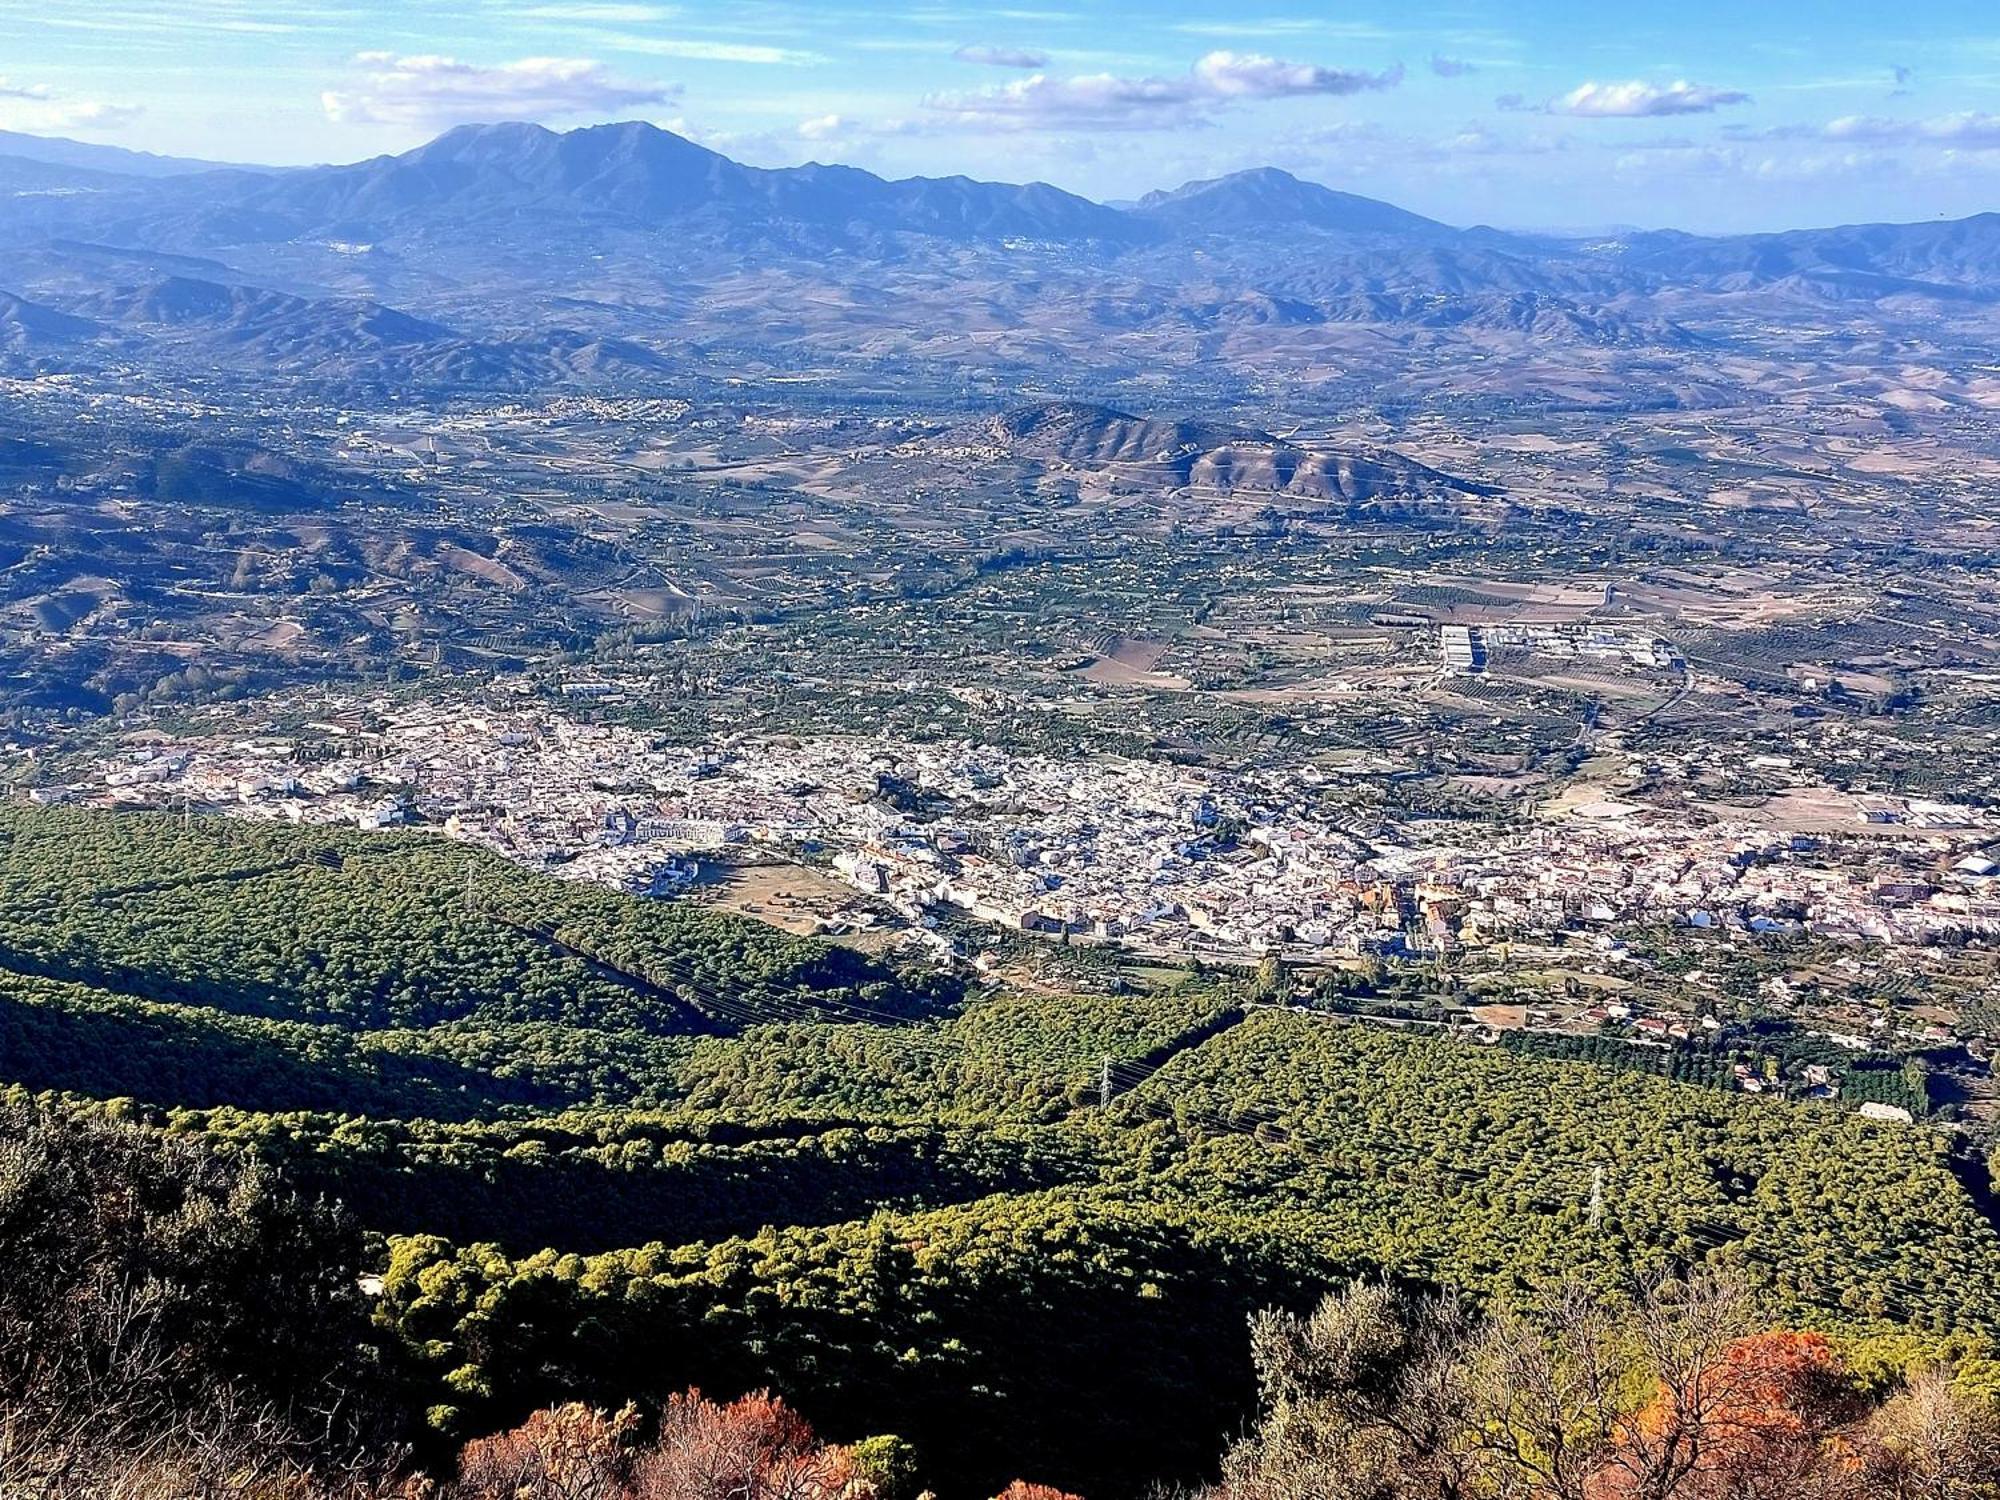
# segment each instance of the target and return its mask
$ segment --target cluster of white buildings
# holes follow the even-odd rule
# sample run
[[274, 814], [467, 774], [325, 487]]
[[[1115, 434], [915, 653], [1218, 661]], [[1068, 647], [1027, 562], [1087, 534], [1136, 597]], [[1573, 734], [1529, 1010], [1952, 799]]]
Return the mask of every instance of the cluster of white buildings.
[[1484, 671], [1494, 651], [1518, 650], [1549, 658], [1655, 670], [1682, 670], [1686, 665], [1678, 650], [1668, 641], [1648, 632], [1591, 622], [1560, 624], [1505, 623], [1443, 624], [1438, 633], [1439, 656], [1448, 670], [1473, 675]]
[[1374, 866], [1410, 890], [1425, 930], [1437, 941], [1473, 944], [1587, 928], [1640, 924], [1776, 934], [1807, 932], [1826, 937], [1919, 945], [2000, 934], [2000, 866], [1974, 850], [2000, 834], [2000, 826], [1958, 826], [1950, 833], [1915, 829], [1905, 838], [1794, 834], [1760, 825], [1689, 825], [1639, 808], [1600, 804], [1531, 831], [1497, 838], [1484, 833], [1380, 856]]
[[663, 893], [687, 878], [700, 858], [739, 846], [830, 862], [849, 883], [919, 919], [946, 906], [1007, 927], [1174, 952], [1335, 952], [1478, 945], [1643, 923], [1918, 944], [2000, 934], [2000, 867], [1980, 851], [2000, 834], [1979, 809], [1953, 809], [1954, 828], [1902, 805], [1909, 828], [1807, 837], [1751, 824], [1696, 824], [1626, 803], [1597, 803], [1524, 830], [1499, 825], [1412, 823], [1364, 839], [1327, 812], [1310, 770], [1235, 777], [1157, 762], [1023, 756], [963, 743], [920, 744], [855, 737], [741, 739], [698, 751], [533, 709], [490, 710], [433, 703], [367, 721], [334, 713], [296, 737], [151, 743], [121, 752], [75, 793], [94, 801], [378, 827], [412, 823], [481, 844], [525, 864], [634, 891]]

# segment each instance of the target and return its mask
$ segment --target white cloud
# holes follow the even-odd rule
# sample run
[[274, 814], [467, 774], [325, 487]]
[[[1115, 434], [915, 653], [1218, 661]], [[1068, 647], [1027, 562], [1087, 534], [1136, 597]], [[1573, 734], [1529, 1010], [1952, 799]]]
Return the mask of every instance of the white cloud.
[[1935, 145], [1970, 149], [2000, 149], [2000, 115], [1974, 110], [1919, 120], [1908, 120], [1866, 116], [1847, 116], [1826, 124], [1822, 134], [1830, 140], [1890, 144]]
[[351, 90], [326, 91], [321, 98], [327, 115], [336, 122], [430, 128], [470, 123], [523, 119], [532, 120], [607, 113], [669, 102], [679, 89], [619, 79], [596, 60], [540, 57], [488, 66], [468, 63], [443, 55], [400, 56], [385, 52], [365, 52], [353, 59], [361, 77]]
[[1663, 85], [1636, 81], [1617, 83], [1586, 82], [1543, 107], [1548, 113], [1588, 118], [1649, 118], [1714, 112], [1719, 107], [1749, 102], [1750, 96], [1745, 92], [1697, 84], [1683, 80]]
[[699, 61], [713, 61], [765, 65], [799, 66], [825, 62], [825, 57], [810, 51], [758, 44], [620, 34], [604, 37], [605, 44], [621, 51]]
[[1872, 150], [1834, 149], [1803, 152], [1765, 152], [1743, 144], [1689, 144], [1621, 155], [1613, 162], [1613, 174], [1623, 180], [1657, 185], [1667, 177], [1711, 185], [1724, 176], [1752, 184], [1792, 185], [1893, 178], [1907, 170], [1890, 155]]
[[1161, 128], [1201, 122], [1186, 80], [1136, 79], [1103, 74], [1058, 78], [1039, 73], [1001, 86], [969, 92], [931, 94], [923, 100], [927, 108], [968, 121], [1025, 128], [1071, 126], [1089, 128]]
[[310, 20], [282, 20], [198, 12], [179, 5], [169, 10], [124, 9], [101, 7], [90, 15], [38, 16], [40, 24], [63, 29], [138, 36], [149, 33], [211, 32], [282, 36], [304, 33], [314, 25]]
[[618, 3], [614, 0], [576, 0], [576, 3], [555, 3], [535, 5], [518, 13], [524, 18], [591, 23], [632, 24], [665, 20], [675, 14], [675, 7], [640, 3]]
[[1136, 78], [1105, 73], [1058, 78], [1042, 73], [986, 89], [934, 94], [923, 100], [927, 108], [968, 122], [1003, 128], [1162, 129], [1207, 125], [1214, 110], [1238, 101], [1309, 95], [1336, 96], [1395, 87], [1404, 77], [1400, 65], [1378, 74], [1290, 62], [1259, 54], [1219, 50], [1203, 55], [1184, 76]]
[[[2000, 151], [2000, 115], [1975, 109], [1924, 118], [1906, 118], [1868, 115], [1847, 115], [1822, 124], [1789, 123], [1757, 130], [1726, 128], [1721, 132], [1726, 138], [1751, 143], [1791, 142], [1802, 146], [1817, 145], [1920, 148], [1938, 148], [1931, 155], [1947, 156]], [[1915, 160], [1914, 154], [1901, 159]]]
[[865, 120], [830, 112], [801, 120], [795, 125], [743, 130], [719, 128], [693, 120], [674, 118], [660, 122], [669, 130], [740, 161], [763, 166], [791, 165], [807, 160], [836, 160], [855, 166], [876, 155], [881, 144], [895, 138], [931, 134], [924, 123], [889, 119]]
[[132, 122], [142, 114], [141, 108], [67, 96], [38, 84], [17, 84], [0, 76], [0, 129], [38, 133], [74, 131], [92, 132], [114, 130]]
[[1045, 67], [1049, 60], [1047, 54], [1038, 50], [975, 44], [966, 44], [957, 48], [952, 55], [956, 61], [983, 65], [1021, 69], [1039, 69]]
[[1182, 34], [1219, 38], [1254, 38], [1262, 40], [1306, 37], [1311, 36], [1349, 40], [1385, 41], [1393, 39], [1394, 33], [1373, 23], [1300, 18], [1271, 18], [1265, 19], [1188, 21], [1175, 24], [1171, 29]]
[[1196, 62], [1191, 73], [1201, 89], [1219, 97], [1265, 98], [1312, 94], [1345, 95], [1393, 87], [1402, 81], [1404, 74], [1400, 64], [1380, 74], [1288, 62], [1262, 54], [1222, 50], [1209, 53]]
[[1185, 34], [1204, 36], [1299, 36], [1317, 31], [1322, 23], [1312, 19], [1296, 18], [1271, 18], [1267, 19], [1197, 20], [1174, 23], [1171, 29]]
[[1393, 132], [1372, 121], [1343, 121], [1280, 134], [1268, 143], [1276, 161], [1315, 170], [1391, 170], [1417, 166], [1436, 167], [1545, 156], [1570, 149], [1566, 140], [1552, 136], [1500, 134], [1472, 125], [1441, 135], [1414, 136]]

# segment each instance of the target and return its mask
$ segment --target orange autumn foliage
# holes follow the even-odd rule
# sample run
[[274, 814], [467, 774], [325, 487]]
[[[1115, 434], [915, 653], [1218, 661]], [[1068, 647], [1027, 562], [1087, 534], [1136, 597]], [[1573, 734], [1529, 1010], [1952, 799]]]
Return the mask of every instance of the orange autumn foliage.
[[761, 1391], [721, 1407], [693, 1391], [671, 1398], [662, 1414], [658, 1441], [634, 1466], [636, 1500], [840, 1500], [855, 1491], [857, 1475], [845, 1449], [820, 1447], [807, 1420], [780, 1400]]
[[533, 1500], [621, 1500], [624, 1495], [625, 1445], [638, 1417], [630, 1406], [611, 1417], [575, 1402], [536, 1412], [515, 1429], [467, 1444], [461, 1456], [459, 1470], [460, 1492], [471, 1500], [511, 1500], [518, 1495]]
[[1081, 1500], [1078, 1496], [1047, 1486], [1016, 1479], [994, 1500]]
[[1746, 1495], [1806, 1494], [1807, 1475], [1818, 1469], [1839, 1428], [1854, 1415], [1854, 1395], [1837, 1352], [1822, 1334], [1775, 1331], [1734, 1340], [1719, 1358], [1670, 1386], [1665, 1382], [1627, 1430], [1624, 1461], [1610, 1470], [1600, 1491], [1605, 1500], [1622, 1500], [1652, 1492], [1663, 1469], [1685, 1470], [1668, 1492], [1686, 1500], [1713, 1500]]
[[658, 1436], [649, 1445], [636, 1442], [639, 1414], [631, 1407], [611, 1417], [575, 1403], [538, 1412], [514, 1430], [468, 1444], [461, 1457], [455, 1500], [873, 1500], [873, 1487], [863, 1480], [849, 1449], [821, 1445], [805, 1419], [781, 1400], [760, 1392], [721, 1406], [692, 1390], [670, 1399], [660, 1415]]

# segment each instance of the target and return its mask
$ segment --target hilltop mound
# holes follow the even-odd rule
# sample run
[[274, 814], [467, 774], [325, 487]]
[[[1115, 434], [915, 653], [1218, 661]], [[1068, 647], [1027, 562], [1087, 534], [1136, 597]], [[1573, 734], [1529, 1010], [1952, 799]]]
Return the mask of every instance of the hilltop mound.
[[1224, 236], [1306, 230], [1324, 234], [1393, 236], [1422, 239], [1447, 239], [1458, 233], [1448, 226], [1383, 202], [1304, 181], [1278, 168], [1261, 168], [1184, 184], [1177, 189], [1149, 192], [1136, 205], [1135, 214], [1180, 234]]
[[1055, 466], [1109, 470], [1125, 478], [1230, 495], [1263, 493], [1317, 501], [1362, 503], [1490, 493], [1485, 487], [1451, 476], [1388, 450], [1298, 444], [1259, 430], [1204, 421], [1143, 417], [1090, 403], [1060, 402], [1010, 410], [958, 431], [968, 445], [999, 449], [1009, 456]]
[[95, 323], [4, 292], [0, 292], [0, 349], [25, 350], [57, 345], [68, 345], [95, 337], [103, 331]]

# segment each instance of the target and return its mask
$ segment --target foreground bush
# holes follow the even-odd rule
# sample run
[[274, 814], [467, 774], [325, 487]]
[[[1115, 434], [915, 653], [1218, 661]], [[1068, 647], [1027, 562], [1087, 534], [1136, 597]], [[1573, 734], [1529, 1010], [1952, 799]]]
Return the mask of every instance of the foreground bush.
[[1886, 1398], [1848, 1370], [1831, 1342], [1817, 1333], [1754, 1331], [1745, 1290], [1724, 1278], [1650, 1283], [1622, 1302], [1577, 1285], [1562, 1285], [1530, 1313], [1479, 1317], [1457, 1302], [1362, 1285], [1327, 1298], [1310, 1317], [1264, 1314], [1252, 1330], [1263, 1406], [1258, 1428], [1226, 1456], [1223, 1478], [1205, 1500], [1657, 1500], [1992, 1500], [2000, 1495], [2000, 1416], [1989, 1399], [1959, 1391], [1943, 1368], [1919, 1369]]
[[368, 1319], [357, 1281], [363, 1257], [360, 1235], [337, 1210], [297, 1198], [266, 1167], [204, 1139], [169, 1135], [13, 1098], [0, 1108], [0, 1494], [143, 1493], [138, 1476], [155, 1471], [154, 1495], [200, 1494], [219, 1484], [244, 1494], [306, 1484], [346, 1485], [395, 1457], [386, 1409], [391, 1385], [370, 1352]]
[[781, 1401], [759, 1392], [722, 1406], [691, 1391], [669, 1399], [651, 1440], [639, 1441], [640, 1416], [632, 1406], [611, 1415], [574, 1403], [537, 1412], [516, 1429], [466, 1445], [459, 1466], [457, 1500], [897, 1500], [892, 1487], [907, 1466], [895, 1439], [872, 1439], [851, 1448], [821, 1444], [806, 1421]]

